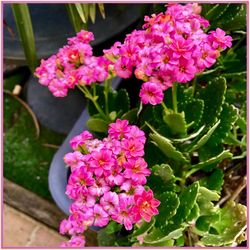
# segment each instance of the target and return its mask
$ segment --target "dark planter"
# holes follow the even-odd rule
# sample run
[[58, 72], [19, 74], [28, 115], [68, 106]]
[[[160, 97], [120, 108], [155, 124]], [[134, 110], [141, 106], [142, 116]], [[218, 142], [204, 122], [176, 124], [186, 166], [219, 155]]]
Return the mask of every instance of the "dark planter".
[[[55, 53], [66, 43], [68, 37], [75, 36], [75, 32], [69, 20], [65, 5], [66, 4], [29, 4], [30, 14], [32, 20], [38, 58], [46, 58]], [[127, 29], [133, 30], [140, 20], [148, 5], [142, 4], [105, 4], [106, 19], [102, 18], [98, 10], [97, 9], [96, 22], [93, 24], [90, 20], [88, 29], [95, 34], [95, 39], [92, 44], [100, 53], [103, 48], [111, 45], [123, 32], [127, 33]], [[21, 47], [17, 31], [10, 4], [4, 4], [4, 19], [7, 24], [12, 30], [15, 35], [14, 37], [9, 33], [6, 27], [4, 29], [4, 58], [8, 60], [17, 61], [21, 64], [25, 64], [25, 59], [23, 51]]]
[[[87, 109], [84, 109], [77, 121], [67, 136], [65, 140], [54, 156], [50, 166], [49, 175], [49, 188], [52, 196], [54, 200], [57, 205], [64, 213], [69, 214], [69, 208], [73, 201], [67, 197], [65, 193], [68, 179], [70, 172], [68, 168], [66, 168], [63, 158], [66, 153], [74, 151], [71, 148], [69, 143], [72, 138], [73, 137], [81, 133], [82, 131], [87, 130], [86, 123], [89, 118]], [[113, 80], [113, 89], [117, 89], [121, 81], [120, 77]]]
[[[48, 89], [40, 85], [35, 77], [31, 77], [26, 86], [25, 91], [27, 102], [34, 112], [39, 120], [40, 124], [56, 132], [64, 134], [68, 134], [70, 130], [85, 107], [85, 101], [81, 94], [78, 90], [70, 91], [66, 98], [54, 98]], [[35, 36], [38, 58], [46, 58], [55, 53], [66, 43], [68, 37], [76, 36], [70, 23], [66, 9], [65, 4], [29, 4], [29, 7]], [[101, 55], [104, 48], [109, 48], [114, 42], [118, 40], [122, 41], [127, 33], [136, 28], [148, 6], [144, 4], [105, 4], [106, 19], [103, 19], [98, 10], [95, 24], [89, 23], [89, 28], [95, 35], [95, 39], [92, 43], [95, 55]], [[4, 59], [11, 63], [25, 64], [25, 58], [17, 35], [13, 38], [6, 28], [4, 30]], [[4, 4], [4, 18], [9, 27], [11, 27], [14, 33], [17, 34], [17, 32], [10, 4]]]
[[64, 134], [68, 134], [82, 112], [85, 108], [86, 102], [84, 95], [76, 87], [74, 90], [70, 90], [67, 96], [63, 98], [58, 98], [54, 97], [47, 87], [40, 85], [35, 77], [31, 76], [29, 80], [26, 84], [25, 93], [27, 102], [32, 109], [36, 115], [40, 123], [44, 126], [56, 132]]

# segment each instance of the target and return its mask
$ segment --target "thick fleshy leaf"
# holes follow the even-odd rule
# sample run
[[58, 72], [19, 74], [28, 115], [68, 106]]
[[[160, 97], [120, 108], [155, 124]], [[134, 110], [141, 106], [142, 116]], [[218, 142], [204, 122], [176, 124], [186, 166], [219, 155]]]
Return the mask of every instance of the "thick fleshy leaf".
[[164, 192], [164, 193], [157, 197], [157, 199], [159, 199], [161, 203], [159, 207], [158, 206], [159, 213], [160, 214], [156, 216], [156, 227], [159, 227], [164, 226], [168, 224], [168, 220], [175, 215], [177, 210], [180, 203], [178, 196], [173, 192]]
[[186, 220], [188, 221], [186, 222], [190, 222], [193, 223], [200, 215], [200, 209], [197, 203], [195, 203], [192, 209], [191, 210], [191, 211]]
[[199, 163], [195, 165], [192, 165], [192, 168], [200, 169], [204, 169], [206, 167], [215, 163], [218, 163], [227, 158], [230, 158], [234, 155], [228, 150], [224, 150], [223, 152], [216, 156], [209, 159], [209, 160], [202, 162]]
[[200, 135], [203, 130], [204, 130], [205, 126], [203, 126], [199, 128], [199, 130], [191, 134], [187, 137], [179, 139], [175, 139], [171, 138], [172, 141], [175, 142], [180, 143], [191, 140], [191, 139], [195, 138]]
[[200, 138], [201, 139], [196, 140], [193, 142], [192, 143], [189, 147], [188, 151], [191, 152], [192, 152], [198, 149], [203, 146], [203, 145], [207, 143], [207, 142], [210, 138], [220, 123], [220, 120], [214, 124], [207, 132], [207, 133]]
[[188, 161], [182, 153], [175, 148], [172, 144], [170, 140], [165, 137], [161, 135], [157, 132], [147, 123], [146, 123], [154, 133], [150, 133], [150, 137], [160, 150], [169, 158], [185, 163], [189, 162]]
[[184, 135], [186, 135], [187, 130], [186, 125], [185, 116], [184, 112], [180, 113], [175, 113], [169, 114], [165, 113], [163, 117], [164, 122], [165, 122], [170, 130], [172, 135], [178, 138]]
[[197, 94], [198, 98], [203, 100], [204, 102], [204, 108], [203, 117], [201, 123], [201, 124], [205, 124], [209, 126], [213, 125], [216, 121], [222, 110], [222, 106], [224, 102], [225, 98], [226, 88], [227, 88], [226, 83], [226, 79], [222, 77], [218, 77], [209, 82], [207, 86], [199, 91]]
[[214, 145], [222, 142], [225, 137], [227, 137], [227, 136], [233, 125], [237, 119], [238, 115], [238, 109], [233, 106], [226, 103], [223, 104], [223, 109], [220, 115], [219, 120], [220, 118], [220, 123], [218, 127], [215, 130], [208, 142], [210, 145]]
[[122, 111], [122, 113], [125, 113], [129, 111], [130, 109], [130, 101], [129, 96], [126, 90], [125, 89], [121, 89], [117, 91], [117, 94], [115, 98], [115, 103], [114, 108], [117, 112]]
[[[236, 242], [242, 235], [246, 228], [247, 220], [247, 211], [246, 207], [240, 204], [236, 204], [236, 203], [230, 200], [220, 211], [220, 218], [212, 223], [211, 225], [217, 232], [217, 234], [207, 233], [201, 240], [202, 243], [207, 246], [220, 246], [232, 244]], [[244, 240], [244, 237], [241, 237], [241, 240]], [[238, 244], [241, 242], [237, 242]]]
[[87, 127], [92, 131], [97, 132], [101, 132], [106, 133], [108, 129], [108, 124], [109, 126], [108, 122], [105, 121], [99, 118], [90, 118], [87, 122]]
[[148, 222], [144, 221], [142, 225], [138, 228], [134, 230], [132, 236], [133, 238], [138, 236], [141, 235], [145, 234], [154, 226], [155, 222], [155, 218], [153, 217], [150, 222]]
[[112, 234], [120, 230], [121, 230], [122, 226], [123, 225], [116, 223], [118, 222], [112, 221], [105, 227], [105, 232], [108, 234]]
[[130, 124], [132, 124], [136, 123], [137, 118], [138, 108], [134, 108], [122, 115], [121, 119], [125, 119], [129, 121]]
[[164, 183], [166, 183], [175, 178], [173, 172], [173, 170], [171, 168], [168, 164], [162, 164], [160, 165], [156, 165], [152, 168], [154, 175], [159, 176], [160, 176]]
[[198, 182], [194, 182], [194, 183], [186, 188], [180, 195], [180, 204], [177, 211], [176, 215], [171, 219], [173, 222], [173, 224], [179, 225], [183, 222], [185, 221], [185, 220], [189, 215], [196, 201], [198, 194], [199, 188], [199, 184]]
[[167, 240], [176, 239], [180, 238], [182, 236], [182, 232], [185, 230], [186, 226], [183, 226], [173, 231], [168, 234], [165, 234], [164, 230], [162, 230], [158, 228], [154, 228], [151, 233], [145, 236], [144, 238], [144, 242], [150, 244], [157, 244], [163, 242]]
[[223, 170], [221, 169], [217, 169], [209, 176], [203, 177], [203, 178], [199, 180], [200, 185], [205, 187], [211, 190], [215, 190], [219, 192], [221, 191], [223, 183], [224, 183], [224, 177]]
[[193, 123], [192, 124], [192, 128], [196, 129], [197, 128], [198, 128], [203, 115], [204, 105], [204, 101], [200, 99], [193, 99], [190, 101], [185, 102], [184, 100], [181, 101], [178, 106], [179, 110], [184, 112], [185, 114], [185, 119], [187, 124]]

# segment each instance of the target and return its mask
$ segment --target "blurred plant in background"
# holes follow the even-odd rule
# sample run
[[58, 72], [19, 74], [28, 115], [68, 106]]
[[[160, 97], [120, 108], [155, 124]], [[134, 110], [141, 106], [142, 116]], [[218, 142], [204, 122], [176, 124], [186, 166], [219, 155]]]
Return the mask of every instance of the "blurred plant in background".
[[[21, 43], [23, 47], [27, 62], [28, 66], [29, 66], [31, 71], [33, 72], [35, 68], [38, 64], [38, 61], [36, 53], [35, 42], [34, 34], [32, 26], [32, 21], [30, 16], [28, 4], [12, 4], [12, 9], [18, 31]], [[94, 24], [96, 15], [96, 5], [97, 5], [101, 14], [104, 19], [105, 16], [104, 4], [100, 3], [96, 4], [84, 4], [76, 3], [74, 4], [69, 4], [65, 5], [67, 9], [70, 20], [76, 32], [81, 31], [79, 30], [83, 29], [87, 30], [87, 24], [90, 19]]]

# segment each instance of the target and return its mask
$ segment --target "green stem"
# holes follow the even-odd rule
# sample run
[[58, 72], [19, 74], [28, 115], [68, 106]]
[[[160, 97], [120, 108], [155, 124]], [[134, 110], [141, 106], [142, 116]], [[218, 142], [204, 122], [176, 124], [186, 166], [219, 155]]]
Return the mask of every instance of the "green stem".
[[107, 117], [109, 114], [108, 100], [109, 90], [110, 84], [108, 78], [106, 81], [105, 79], [104, 85], [104, 89], [105, 103], [105, 111]]
[[192, 82], [192, 87], [193, 87], [192, 92], [193, 98], [195, 95], [197, 83], [197, 78], [195, 77]]
[[96, 101], [96, 96], [93, 96], [90, 92], [86, 86], [83, 86], [77, 85], [80, 90], [84, 93], [85, 97], [92, 101], [92, 102], [99, 113], [106, 121], [108, 117], [105, 114], [99, 105]]
[[168, 115], [170, 113], [167, 107], [163, 101], [162, 100], [161, 104], [163, 108], [166, 112]]
[[191, 175], [200, 170], [199, 168], [194, 168], [190, 170], [185, 174], [185, 179], [186, 179]]
[[173, 83], [172, 90], [172, 97], [173, 107], [174, 113], [178, 113], [177, 100], [177, 83]]
[[208, 70], [196, 75], [197, 77], [210, 74], [211, 73], [215, 72], [220, 69], [224, 69], [224, 67], [223, 66], [219, 66], [213, 69], [209, 70]]

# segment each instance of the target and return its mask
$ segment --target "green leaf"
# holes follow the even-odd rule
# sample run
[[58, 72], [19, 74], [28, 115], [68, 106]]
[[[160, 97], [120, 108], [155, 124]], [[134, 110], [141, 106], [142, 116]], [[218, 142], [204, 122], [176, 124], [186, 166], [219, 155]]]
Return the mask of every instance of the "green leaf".
[[96, 4], [89, 4], [89, 15], [92, 22], [93, 23], [95, 23], [96, 13]]
[[218, 213], [214, 213], [207, 215], [203, 215], [198, 218], [195, 225], [196, 227], [199, 231], [203, 231], [202, 235], [205, 235], [205, 233], [209, 232], [211, 226], [211, 222], [212, 223], [218, 220], [220, 216], [219, 215]]
[[175, 142], [179, 143], [187, 141], [192, 139], [196, 137], [204, 130], [205, 126], [203, 124], [203, 126], [199, 128], [199, 130], [191, 134], [187, 137], [179, 139], [173, 139], [171, 138], [172, 141]]
[[122, 111], [122, 113], [126, 113], [126, 112], [130, 111], [130, 101], [129, 96], [126, 90], [125, 89], [121, 89], [119, 90], [118, 90], [115, 100], [115, 104], [114, 108], [117, 112]]
[[98, 3], [99, 10], [103, 18], [104, 20], [105, 18], [105, 13], [104, 4], [100, 3]]
[[[236, 204], [236, 203], [230, 200], [220, 211], [220, 218], [212, 223], [211, 225], [217, 232], [217, 234], [207, 233], [201, 240], [202, 243], [207, 246], [220, 246], [232, 244], [236, 242], [246, 229], [247, 219], [247, 211], [246, 207], [240, 204]], [[244, 240], [244, 237], [241, 237], [241, 241]]]
[[209, 20], [215, 20], [221, 17], [222, 14], [226, 11], [229, 6], [229, 4], [208, 4], [212, 7], [205, 13], [204, 12], [204, 17]]
[[37, 58], [35, 44], [35, 40], [32, 25], [31, 19], [28, 6], [28, 5], [23, 3], [21, 4], [12, 4], [12, 9], [16, 25], [24, 52], [29, 68], [30, 67], [31, 71], [34, 71], [37, 64], [38, 63]]
[[199, 180], [200, 185], [203, 186], [204, 186], [211, 190], [215, 190], [219, 192], [221, 191], [223, 183], [224, 183], [224, 177], [223, 170], [221, 169], [217, 169], [209, 176], [203, 177], [203, 178]]
[[201, 124], [205, 124], [208, 126], [210, 126], [214, 124], [218, 118], [222, 110], [222, 106], [224, 102], [225, 98], [226, 88], [226, 79], [221, 77], [217, 77], [219, 78], [215, 78], [211, 81], [208, 84], [205, 88], [200, 90], [197, 94], [198, 98], [203, 100], [204, 102], [204, 108], [203, 117], [201, 123]]
[[238, 117], [237, 121], [236, 122], [239, 127], [244, 134], [246, 134], [247, 128], [246, 119], [242, 117]]
[[183, 230], [187, 227], [181, 227], [171, 232], [166, 235], [165, 232], [158, 228], [154, 228], [151, 233], [145, 236], [144, 238], [144, 242], [150, 244], [157, 244], [165, 241], [168, 240], [181, 238]]
[[97, 235], [98, 245], [99, 246], [112, 246], [114, 245], [116, 240], [116, 236], [113, 234], [109, 234], [105, 231], [105, 227], [104, 229], [100, 230]]
[[164, 183], [166, 183], [175, 178], [173, 172], [173, 170], [171, 168], [168, 164], [162, 164], [160, 165], [156, 165], [152, 168], [154, 175], [159, 176], [160, 176]]
[[220, 19], [220, 20], [217, 25], [223, 29], [228, 31], [244, 29], [246, 28], [246, 4], [230, 4], [230, 5], [227, 9], [223, 14]]
[[117, 223], [118, 222], [112, 221], [104, 228], [104, 229], [107, 234], [112, 234], [116, 232], [121, 230], [122, 229], [122, 225]]
[[198, 203], [200, 201], [205, 201], [203, 202], [210, 201], [218, 201], [220, 197], [216, 191], [214, 191], [210, 190], [204, 187], [199, 187], [199, 191], [197, 199]]
[[209, 159], [209, 160], [202, 162], [199, 163], [195, 165], [190, 166], [193, 167], [191, 168], [202, 169], [212, 164], [220, 162], [225, 159], [228, 158], [230, 158], [234, 155], [228, 150], [224, 150], [223, 152], [216, 156]]
[[74, 4], [78, 13], [80, 17], [82, 22], [85, 23], [87, 23], [87, 19], [84, 9], [83, 9], [81, 4], [80, 3], [76, 3]]
[[178, 225], [185, 221], [185, 220], [189, 215], [196, 201], [198, 194], [199, 188], [199, 184], [198, 182], [194, 182], [193, 184], [189, 186], [181, 193], [180, 198], [180, 204], [177, 211], [176, 215], [172, 218], [173, 224]]
[[142, 225], [139, 228], [134, 230], [132, 236], [133, 238], [138, 236], [141, 235], [145, 234], [154, 226], [155, 222], [155, 218], [153, 217], [150, 222], [148, 222], [144, 221]]
[[187, 150], [190, 152], [192, 152], [198, 149], [203, 146], [203, 145], [207, 143], [207, 142], [210, 138], [220, 123], [220, 120], [214, 124], [208, 131], [207, 133], [198, 140], [198, 139], [193, 142], [189, 147], [190, 149]]
[[181, 135], [186, 135], [186, 125], [185, 116], [184, 112], [180, 113], [176, 113], [170, 114], [165, 113], [163, 116], [163, 119], [164, 121], [167, 125], [171, 131], [172, 135], [178, 137], [183, 136]]
[[75, 31], [75, 32], [79, 32], [81, 29], [85, 29], [86, 31], [87, 27], [86, 24], [83, 22], [82, 21], [80, 17], [76, 8], [75, 4], [67, 4], [65, 5], [67, 10], [70, 21]]
[[137, 118], [138, 108], [134, 108], [122, 115], [121, 119], [125, 119], [129, 121], [130, 124], [135, 124], [137, 120]]
[[193, 123], [192, 127], [195, 129], [198, 127], [202, 118], [204, 107], [204, 101], [199, 99], [193, 99], [190, 101], [185, 102], [183, 99], [181, 102], [180, 101], [178, 108], [185, 113], [185, 119], [187, 124], [193, 122]]
[[161, 135], [155, 131], [154, 130], [154, 134], [150, 133], [150, 137], [160, 150], [169, 158], [185, 163], [189, 162], [188, 161], [180, 151], [179, 151], [172, 145], [171, 141]]
[[211, 145], [213, 145], [221, 143], [226, 136], [227, 138], [227, 136], [233, 125], [237, 119], [238, 115], [238, 109], [233, 106], [234, 105], [229, 105], [228, 103], [224, 103], [223, 105], [223, 109], [220, 115], [219, 120], [220, 118], [220, 123], [218, 127], [215, 130], [208, 142]]
[[105, 133], [107, 132], [109, 123], [108, 122], [103, 120], [99, 118], [90, 118], [87, 122], [87, 127], [92, 131], [97, 132], [101, 132]]
[[177, 209], [180, 203], [178, 196], [173, 192], [168, 192], [168, 191], [163, 193], [158, 197], [157, 197], [161, 202], [160, 206], [158, 207], [159, 213], [160, 214], [156, 216], [156, 226], [159, 227], [167, 225], [169, 219], [175, 215], [177, 211]]
[[193, 207], [190, 212], [190, 213], [187, 218], [187, 220], [186, 218], [187, 222], [189, 222], [193, 223], [193, 221], [197, 221], [196, 220], [200, 215], [200, 209], [197, 203], [195, 202], [194, 206]]

